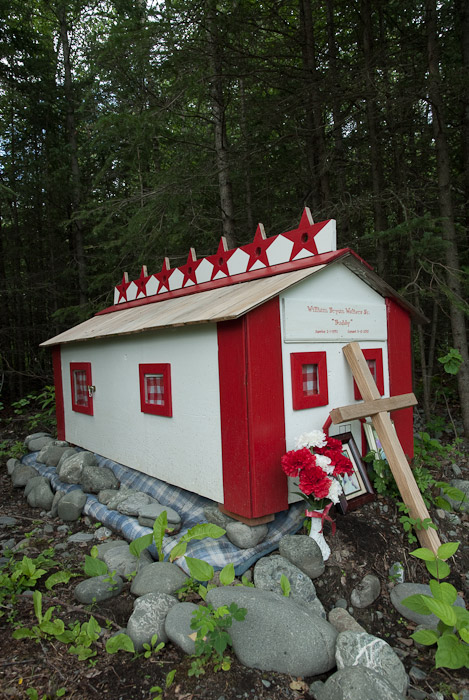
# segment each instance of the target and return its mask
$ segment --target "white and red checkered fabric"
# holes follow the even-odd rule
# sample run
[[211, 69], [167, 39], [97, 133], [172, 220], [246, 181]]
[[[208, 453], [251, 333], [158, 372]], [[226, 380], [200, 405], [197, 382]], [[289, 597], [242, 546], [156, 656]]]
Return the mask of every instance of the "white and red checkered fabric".
[[164, 380], [163, 375], [155, 375], [145, 374], [145, 403], [161, 406], [165, 404], [164, 393], [165, 393]]
[[367, 359], [366, 361], [369, 369], [376, 384], [377, 379], [376, 376], [376, 360], [374, 359]]
[[319, 365], [315, 364], [302, 365], [302, 374], [303, 394], [306, 396], [318, 395], [319, 391], [318, 370], [318, 366]]
[[87, 374], [85, 370], [74, 370], [73, 374], [74, 376], [74, 394], [75, 404], [81, 406], [88, 406], [89, 398], [88, 391], [87, 378]]

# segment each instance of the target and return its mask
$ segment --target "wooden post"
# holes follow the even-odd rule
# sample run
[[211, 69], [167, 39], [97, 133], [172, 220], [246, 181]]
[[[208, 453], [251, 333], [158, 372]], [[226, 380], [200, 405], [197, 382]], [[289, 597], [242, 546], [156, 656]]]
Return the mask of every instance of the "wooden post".
[[[417, 404], [415, 396], [411, 394], [381, 400], [380, 395], [360, 347], [358, 343], [354, 342], [344, 347], [343, 351], [364, 401], [362, 404], [357, 404], [332, 410], [330, 414], [332, 422], [336, 424], [349, 420], [370, 417], [380, 441], [403, 501], [409, 508], [409, 513], [412, 518], [423, 520], [430, 517], [412, 472], [391, 421], [388, 411]], [[435, 529], [415, 530], [421, 545], [436, 553], [441, 543]]]

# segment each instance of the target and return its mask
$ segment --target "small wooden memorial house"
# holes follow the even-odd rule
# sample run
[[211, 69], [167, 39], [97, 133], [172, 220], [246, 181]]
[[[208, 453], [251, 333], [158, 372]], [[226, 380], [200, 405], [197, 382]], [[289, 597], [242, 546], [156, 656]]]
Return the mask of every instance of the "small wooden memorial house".
[[[198, 260], [192, 248], [186, 264], [171, 270], [166, 259], [162, 271], [148, 275], [144, 267], [139, 278], [130, 282], [126, 276], [115, 289], [114, 305], [81, 324], [43, 343], [52, 347], [56, 391], [59, 438], [221, 503], [227, 511], [252, 521], [288, 508], [288, 484], [279, 461], [301, 433], [323, 428], [331, 409], [361, 399], [341, 349], [349, 341], [359, 341], [381, 393], [386, 397], [412, 391], [410, 317], [417, 312], [350, 249], [336, 249], [336, 233], [334, 220], [314, 224], [307, 208], [297, 229], [267, 238], [260, 224], [252, 243], [229, 251], [223, 238], [215, 254]], [[412, 457], [412, 408], [395, 412], [394, 423], [405, 452]], [[359, 421], [350, 425], [358, 445], [363, 441]]]

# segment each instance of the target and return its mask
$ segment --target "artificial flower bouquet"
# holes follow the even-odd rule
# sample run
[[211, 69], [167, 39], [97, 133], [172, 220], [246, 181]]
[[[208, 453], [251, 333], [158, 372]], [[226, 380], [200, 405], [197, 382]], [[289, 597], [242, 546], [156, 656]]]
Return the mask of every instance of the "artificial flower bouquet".
[[281, 459], [281, 465], [285, 474], [290, 477], [299, 477], [299, 483], [300, 495], [314, 512], [324, 508], [329, 500], [328, 510], [334, 504], [338, 503], [343, 491], [339, 477], [343, 475], [351, 475], [353, 471], [352, 462], [342, 453], [343, 447], [340, 440], [326, 436], [324, 432], [317, 429], [300, 436], [296, 442], [296, 449], [287, 452]]

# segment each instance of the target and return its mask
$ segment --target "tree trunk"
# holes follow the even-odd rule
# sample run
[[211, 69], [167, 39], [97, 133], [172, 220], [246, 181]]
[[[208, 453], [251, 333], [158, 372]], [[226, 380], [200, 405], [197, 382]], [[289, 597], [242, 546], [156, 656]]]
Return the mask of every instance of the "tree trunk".
[[445, 255], [447, 282], [450, 295], [449, 306], [453, 344], [460, 353], [463, 360], [457, 378], [462, 417], [465, 435], [469, 437], [469, 357], [466, 328], [466, 318], [461, 306], [463, 302], [463, 295], [459, 276], [460, 266], [451, 190], [451, 174], [449, 152], [445, 129], [444, 105], [440, 88], [440, 81], [437, 30], [436, 0], [426, 0], [426, 21], [429, 79], [429, 94], [432, 110], [432, 122], [436, 152], [439, 206], [443, 236], [447, 243]]
[[306, 79], [306, 123], [307, 127], [306, 142], [306, 149], [312, 180], [313, 202], [313, 209], [319, 211], [322, 215], [326, 215], [328, 205], [331, 200], [329, 181], [322, 109], [319, 88], [320, 81], [318, 75], [316, 63], [314, 31], [311, 4], [310, 0], [300, 0], [300, 18], [302, 33], [302, 41], [303, 63]]
[[229, 158], [226, 125], [226, 109], [223, 90], [223, 83], [221, 49], [218, 33], [216, 10], [216, 4], [211, 2], [211, 12], [207, 22], [208, 26], [207, 34], [212, 75], [210, 81], [210, 91], [212, 114], [214, 129], [216, 159], [222, 219], [222, 229], [229, 248], [236, 247], [234, 207], [229, 162]]
[[84, 252], [84, 239], [82, 222], [79, 217], [79, 211], [81, 203], [81, 175], [78, 157], [77, 133], [76, 129], [74, 92], [70, 54], [70, 44], [68, 32], [67, 14], [65, 4], [61, 3], [58, 8], [57, 14], [59, 23], [60, 42], [63, 54], [64, 80], [64, 90], [66, 105], [66, 133], [70, 156], [71, 176], [71, 222], [70, 227], [78, 273], [79, 302], [82, 306], [87, 302], [86, 266]]

